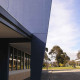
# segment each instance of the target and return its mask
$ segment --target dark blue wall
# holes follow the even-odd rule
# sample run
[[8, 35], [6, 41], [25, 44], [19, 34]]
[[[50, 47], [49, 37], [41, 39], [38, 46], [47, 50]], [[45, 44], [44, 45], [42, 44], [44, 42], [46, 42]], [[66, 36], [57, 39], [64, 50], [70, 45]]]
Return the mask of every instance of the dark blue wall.
[[40, 80], [41, 74], [42, 65], [44, 54], [46, 42], [47, 35], [49, 22], [50, 13], [51, 5], [51, 1], [53, 0], [0, 0], [0, 5], [8, 11], [12, 16], [26, 28], [33, 34], [32, 40], [32, 44], [30, 45], [32, 45], [31, 50], [32, 48], [31, 53], [31, 80]]
[[8, 48], [8, 44], [5, 40], [5, 42], [0, 40], [0, 80], [8, 80], [9, 73], [8, 75], [9, 71], [9, 57]]
[[44, 54], [45, 48], [45, 43], [44, 42], [46, 38], [45, 36], [47, 35], [44, 34], [34, 34], [33, 36], [31, 48], [32, 49], [31, 52], [32, 50], [31, 59], [31, 80], [40, 80], [41, 76], [42, 66]]

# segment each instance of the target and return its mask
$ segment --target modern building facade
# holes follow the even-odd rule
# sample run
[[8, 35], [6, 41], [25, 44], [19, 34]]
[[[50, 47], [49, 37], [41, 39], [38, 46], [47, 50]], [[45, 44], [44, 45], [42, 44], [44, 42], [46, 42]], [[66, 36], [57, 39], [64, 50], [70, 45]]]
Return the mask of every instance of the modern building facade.
[[40, 80], [41, 76], [42, 66], [44, 55], [45, 48], [47, 35], [49, 22], [50, 13], [51, 5], [51, 0], [0, 0], [0, 80], [24, 80], [29, 77], [30, 77], [31, 80]]

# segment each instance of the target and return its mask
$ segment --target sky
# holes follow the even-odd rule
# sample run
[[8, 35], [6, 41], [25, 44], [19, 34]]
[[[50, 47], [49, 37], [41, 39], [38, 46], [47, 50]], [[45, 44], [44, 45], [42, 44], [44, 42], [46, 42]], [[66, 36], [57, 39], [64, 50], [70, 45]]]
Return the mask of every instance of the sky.
[[49, 50], [49, 51], [51, 50], [53, 46], [57, 45], [60, 46], [63, 51], [67, 53], [67, 54], [70, 58], [72, 60], [77, 59], [77, 54], [80, 49], [80, 0], [52, 0], [52, 4], [50, 18], [49, 27], [48, 31], [47, 42], [46, 46]]

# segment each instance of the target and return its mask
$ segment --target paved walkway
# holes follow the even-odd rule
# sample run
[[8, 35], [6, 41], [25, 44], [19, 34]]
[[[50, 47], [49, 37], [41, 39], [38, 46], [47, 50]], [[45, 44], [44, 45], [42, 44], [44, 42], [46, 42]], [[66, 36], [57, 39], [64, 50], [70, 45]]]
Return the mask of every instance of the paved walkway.
[[45, 70], [42, 72], [42, 76], [41, 80], [80, 80], [80, 70], [78, 69], [74, 69], [76, 70], [54, 70], [50, 71], [52, 70], [46, 71]]

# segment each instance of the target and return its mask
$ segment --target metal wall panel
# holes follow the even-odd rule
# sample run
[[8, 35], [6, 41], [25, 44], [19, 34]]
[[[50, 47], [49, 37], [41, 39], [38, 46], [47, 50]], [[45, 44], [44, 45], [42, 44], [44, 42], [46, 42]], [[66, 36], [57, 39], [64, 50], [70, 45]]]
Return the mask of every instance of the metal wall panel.
[[34, 33], [47, 33], [48, 25], [49, 21], [49, 17], [51, 4], [51, 0], [0, 0], [0, 5], [8, 11], [13, 17], [17, 19], [17, 21], [18, 21], [31, 32]]
[[50, 11], [51, 7], [51, 1], [53, 0], [0, 0], [0, 5], [8, 11], [15, 19], [19, 22], [28, 30], [33, 34], [31, 45], [31, 80], [40, 80], [41, 76], [42, 63], [43, 61], [44, 54], [46, 42], [47, 34], [49, 22]]

